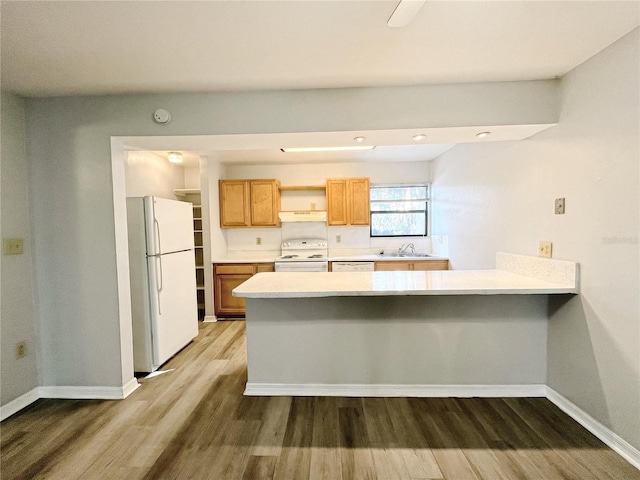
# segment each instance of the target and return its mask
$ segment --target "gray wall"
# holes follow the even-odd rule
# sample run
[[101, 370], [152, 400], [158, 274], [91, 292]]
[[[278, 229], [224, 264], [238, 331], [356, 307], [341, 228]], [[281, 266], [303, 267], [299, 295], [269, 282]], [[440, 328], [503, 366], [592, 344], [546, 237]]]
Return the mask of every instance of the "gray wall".
[[366, 296], [290, 299], [247, 299], [248, 380], [251, 384], [298, 387], [307, 384], [348, 388], [378, 385], [430, 386], [443, 389], [470, 386], [511, 387], [515, 390], [526, 385], [545, 385], [546, 379], [547, 295], [489, 295], [411, 296]]
[[[132, 378], [130, 328], [125, 295], [128, 290], [125, 229], [123, 154], [114, 153], [112, 169], [111, 136], [259, 133], [409, 128], [437, 126], [536, 123], [554, 123], [557, 119], [558, 81], [539, 81], [444, 86], [233, 93], [83, 97], [27, 100], [27, 137], [33, 189], [33, 217], [36, 273], [37, 317], [41, 332], [42, 384], [48, 386], [122, 386]], [[172, 113], [172, 122], [165, 126], [154, 124], [152, 114], [158, 108], [166, 108]], [[208, 195], [215, 196], [215, 188]]]
[[[492, 268], [496, 250], [535, 256], [538, 240], [552, 240], [554, 258], [579, 262], [581, 267], [581, 295], [564, 305], [551, 303], [548, 336], [548, 385], [636, 447], [640, 449], [640, 365], [639, 200], [640, 129], [639, 34], [637, 29], [562, 78], [560, 124], [524, 141], [458, 146], [433, 161], [434, 234], [448, 235], [451, 261], [455, 269]], [[554, 198], [566, 197], [566, 215], [553, 215]]]
[[[3, 91], [1, 98], [0, 166], [1, 186], [1, 238], [23, 238], [24, 251], [23, 255], [1, 256], [1, 323], [2, 327], [1, 344], [0, 401], [4, 405], [38, 386], [37, 357], [37, 340], [35, 326], [31, 234], [29, 218], [28, 172], [25, 145], [25, 121], [24, 100]], [[27, 356], [19, 360], [15, 358], [15, 343], [25, 340], [27, 347]]]

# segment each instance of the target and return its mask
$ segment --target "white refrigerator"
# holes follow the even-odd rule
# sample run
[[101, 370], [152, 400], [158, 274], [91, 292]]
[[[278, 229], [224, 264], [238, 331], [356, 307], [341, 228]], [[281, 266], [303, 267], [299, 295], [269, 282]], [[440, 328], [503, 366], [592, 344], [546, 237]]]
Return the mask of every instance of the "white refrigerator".
[[192, 204], [155, 197], [127, 197], [127, 211], [131, 300], [133, 329], [134, 371], [139, 372], [153, 372], [195, 338], [198, 334], [197, 299], [195, 268]]

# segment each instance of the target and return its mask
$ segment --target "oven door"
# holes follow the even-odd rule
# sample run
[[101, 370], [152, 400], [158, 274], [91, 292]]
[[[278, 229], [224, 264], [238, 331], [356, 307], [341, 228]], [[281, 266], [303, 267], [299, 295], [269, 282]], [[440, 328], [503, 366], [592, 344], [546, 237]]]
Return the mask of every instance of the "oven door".
[[275, 261], [275, 272], [328, 272], [328, 261], [289, 261], [281, 262]]

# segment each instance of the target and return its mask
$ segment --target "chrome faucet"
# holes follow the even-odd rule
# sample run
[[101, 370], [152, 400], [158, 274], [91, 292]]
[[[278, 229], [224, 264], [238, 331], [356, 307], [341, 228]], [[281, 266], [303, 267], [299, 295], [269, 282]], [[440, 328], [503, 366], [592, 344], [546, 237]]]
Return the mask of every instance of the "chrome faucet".
[[408, 243], [410, 244], [402, 244], [402, 245], [399, 249], [398, 254], [400, 255], [406, 253], [406, 252], [410, 247], [411, 251], [411, 255], [415, 253], [415, 247], [413, 243]]

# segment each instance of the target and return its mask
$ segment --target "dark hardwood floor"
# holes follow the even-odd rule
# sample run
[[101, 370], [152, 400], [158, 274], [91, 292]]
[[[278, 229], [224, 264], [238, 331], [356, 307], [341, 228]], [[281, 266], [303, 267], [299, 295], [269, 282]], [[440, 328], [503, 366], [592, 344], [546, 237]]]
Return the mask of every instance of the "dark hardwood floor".
[[142, 381], [143, 386], [123, 401], [42, 400], [1, 423], [1, 479], [214, 479], [218, 480], [303, 479], [347, 480], [354, 479], [422, 479], [475, 480], [526, 479], [627, 480], [640, 479], [640, 472], [545, 399], [477, 398], [458, 399], [293, 397], [242, 397], [246, 376], [245, 329], [242, 321], [202, 324], [198, 339], [162, 368], [174, 371]]

